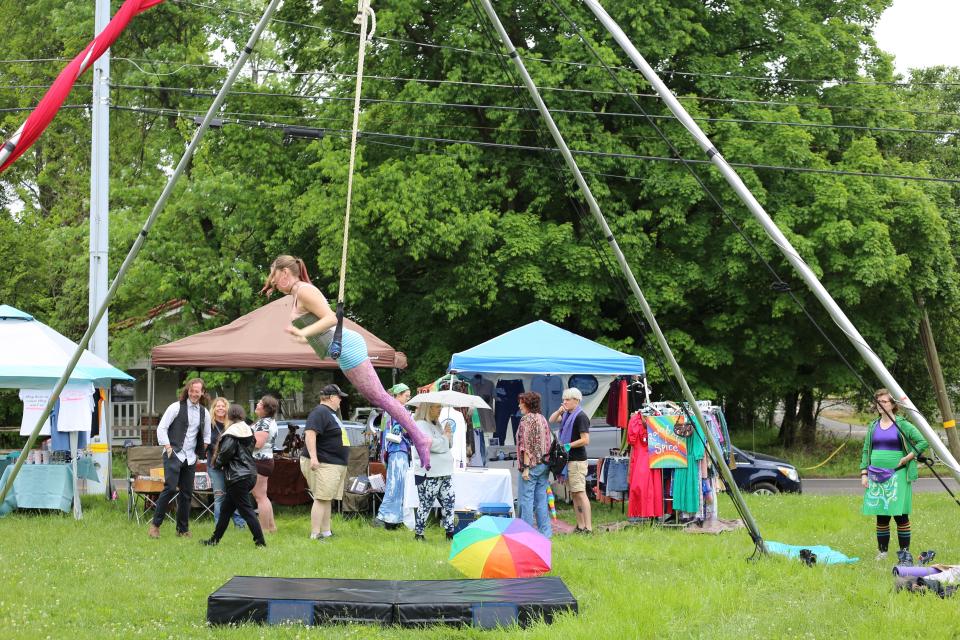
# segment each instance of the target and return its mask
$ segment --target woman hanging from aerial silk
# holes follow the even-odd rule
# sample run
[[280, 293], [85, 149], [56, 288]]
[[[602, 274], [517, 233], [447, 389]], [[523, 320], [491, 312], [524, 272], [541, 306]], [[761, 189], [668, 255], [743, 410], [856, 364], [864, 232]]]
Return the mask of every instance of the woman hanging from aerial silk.
[[[263, 292], [269, 294], [275, 289], [293, 296], [291, 323], [284, 329], [297, 340], [309, 344], [321, 359], [327, 358], [330, 346], [333, 341], [337, 320], [336, 315], [321, 292], [311, 283], [303, 260], [287, 255], [281, 255], [274, 260]], [[359, 334], [349, 329], [343, 328], [342, 348], [338, 363], [347, 378], [369, 402], [384, 410], [404, 428], [416, 448], [423, 466], [429, 469], [429, 458], [430, 438], [416, 426], [409, 412], [384, 389], [369, 359], [365, 342]]]

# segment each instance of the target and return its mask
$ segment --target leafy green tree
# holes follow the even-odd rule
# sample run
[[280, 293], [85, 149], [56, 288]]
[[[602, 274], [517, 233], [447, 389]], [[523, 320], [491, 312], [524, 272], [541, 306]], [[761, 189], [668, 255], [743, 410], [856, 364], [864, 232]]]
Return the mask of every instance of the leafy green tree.
[[[607, 249], [559, 157], [529, 101], [475, 3], [398, 1], [377, 7], [377, 34], [367, 53], [345, 293], [348, 313], [409, 356], [413, 383], [432, 381], [454, 353], [539, 317], [647, 358], [658, 393], [672, 396]], [[956, 113], [956, 92], [944, 85], [895, 86], [891, 58], [877, 47], [871, 32], [889, 0], [810, 2], [772, 0], [610, 2], [604, 3], [730, 161], [758, 165], [738, 172], [865, 337], [920, 403], [929, 400], [916, 333], [918, 296], [926, 300], [948, 356], [958, 349], [956, 265], [957, 193], [944, 185], [841, 174], [956, 175], [955, 137], [902, 131], [956, 127], [928, 111]], [[674, 155], [700, 160], [703, 154], [589, 13], [576, 3], [557, 0], [614, 75], [600, 66], [553, 3], [497, 2], [497, 10], [573, 150], [577, 159], [697, 395], [723, 400], [736, 428], [766, 414], [781, 401], [801, 424], [784, 432], [784, 440], [811, 441], [818, 397], [857, 390], [856, 378], [806, 317], [808, 312], [869, 385], [876, 384], [847, 342], [715, 171], [698, 164], [695, 170], [724, 206], [725, 216]], [[151, 235], [111, 311], [111, 319], [139, 318], [171, 298], [187, 300], [187, 311], [173, 328], [115, 330], [111, 351], [123, 364], [142, 356], [151, 345], [229, 321], [264, 302], [257, 294], [273, 256], [287, 252], [304, 257], [318, 286], [333, 299], [339, 277], [357, 49], [353, 6], [339, 2], [286, 3], [225, 106], [222, 127], [211, 131]], [[140, 16], [113, 49], [112, 261], [118, 267], [225, 72], [223, 60], [230, 60], [264, 4], [232, 1], [211, 8], [167, 2]], [[60, 249], [85, 245], [87, 142], [85, 112], [68, 110], [36, 150], [2, 177], [7, 214], [0, 223], [0, 247], [16, 258], [3, 293], [75, 332], [85, 326], [86, 255]], [[9, 58], [71, 55], [92, 30], [92, 8], [31, 2], [36, 28], [11, 38]], [[12, 81], [43, 85], [43, 66], [20, 65], [0, 69]], [[777, 281], [764, 264], [769, 263], [807, 311], [770, 287]], [[927, 82], [956, 81], [955, 69], [914, 74]], [[4, 106], [33, 104], [30, 95], [4, 96]], [[820, 173], [766, 169], [759, 166], [803, 167]], [[625, 92], [634, 95], [669, 144]], [[21, 10], [0, 2], [0, 17]]]

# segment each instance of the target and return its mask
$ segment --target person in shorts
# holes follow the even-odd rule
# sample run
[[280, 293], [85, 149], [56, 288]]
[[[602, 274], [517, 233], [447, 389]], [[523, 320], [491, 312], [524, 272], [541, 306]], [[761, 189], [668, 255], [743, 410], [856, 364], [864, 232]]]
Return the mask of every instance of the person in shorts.
[[565, 473], [575, 512], [577, 522], [576, 533], [592, 534], [592, 519], [590, 502], [586, 490], [586, 477], [588, 468], [586, 447], [589, 443], [590, 419], [581, 409], [582, 392], [574, 386], [563, 390], [561, 407], [551, 415], [549, 420], [552, 424], [559, 422], [561, 426], [558, 435], [558, 441], [563, 444], [569, 455]]
[[319, 403], [309, 414], [305, 428], [305, 446], [301, 455], [300, 466], [313, 499], [311, 514], [311, 539], [326, 539], [332, 536], [331, 527], [332, 500], [342, 500], [348, 460], [348, 440], [337, 415], [343, 397], [348, 397], [336, 384], [330, 384], [321, 389]]

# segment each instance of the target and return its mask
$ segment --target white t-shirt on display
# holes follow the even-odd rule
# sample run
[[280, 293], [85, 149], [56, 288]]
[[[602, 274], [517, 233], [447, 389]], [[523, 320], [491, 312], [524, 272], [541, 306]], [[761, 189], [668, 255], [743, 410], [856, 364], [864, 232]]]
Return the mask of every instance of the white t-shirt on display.
[[[68, 385], [61, 391], [59, 408], [57, 415], [57, 430], [61, 432], [84, 431], [89, 432], [91, 428], [92, 414], [95, 408], [93, 397], [94, 389], [91, 383], [76, 385]], [[50, 396], [52, 389], [22, 389], [18, 395], [24, 403], [24, 410], [21, 425], [20, 434], [26, 436], [30, 435]], [[48, 416], [39, 435], [50, 435], [50, 420]]]

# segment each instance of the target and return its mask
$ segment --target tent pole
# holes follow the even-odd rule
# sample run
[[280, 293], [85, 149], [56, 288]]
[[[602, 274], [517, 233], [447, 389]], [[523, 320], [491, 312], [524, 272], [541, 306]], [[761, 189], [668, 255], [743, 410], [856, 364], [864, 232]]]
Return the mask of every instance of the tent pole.
[[528, 90], [553, 137], [611, 248], [648, 323], [652, 329], [689, 406], [702, 428], [709, 452], [726, 485], [730, 496], [736, 505], [755, 545], [762, 554], [767, 552], [759, 530], [725, 461], [721, 448], [712, 433], [659, 325], [638, 284], [628, 263], [608, 225], [598, 204], [545, 104], [489, 0], [480, 0], [486, 12], [520, 74]]
[[281, 0], [271, 0], [249, 38], [244, 48], [239, 50], [239, 54], [220, 90], [208, 110], [148, 217], [95, 314], [91, 318], [87, 329], [60, 379], [55, 386], [46, 405], [14, 466], [6, 484], [0, 488], [0, 504], [4, 501], [30, 450], [34, 444], [44, 423], [63, 389], [106, 311], [126, 273], [138, 254], [149, 232], [173, 191], [176, 184], [192, 158], [211, 121], [220, 109], [228, 93]]
[[955, 478], [960, 482], [960, 466], [924, 417], [919, 411], [887, 368], [837, 304], [816, 276], [728, 163], [642, 56], [623, 31], [596, 0], [583, 0], [626, 53], [672, 112], [693, 137], [712, 163], [720, 172], [781, 252], [791, 264], [853, 345], [880, 381], [888, 388], [896, 402], [908, 412], [912, 420], [921, 430], [932, 447], [940, 458], [948, 467]]

